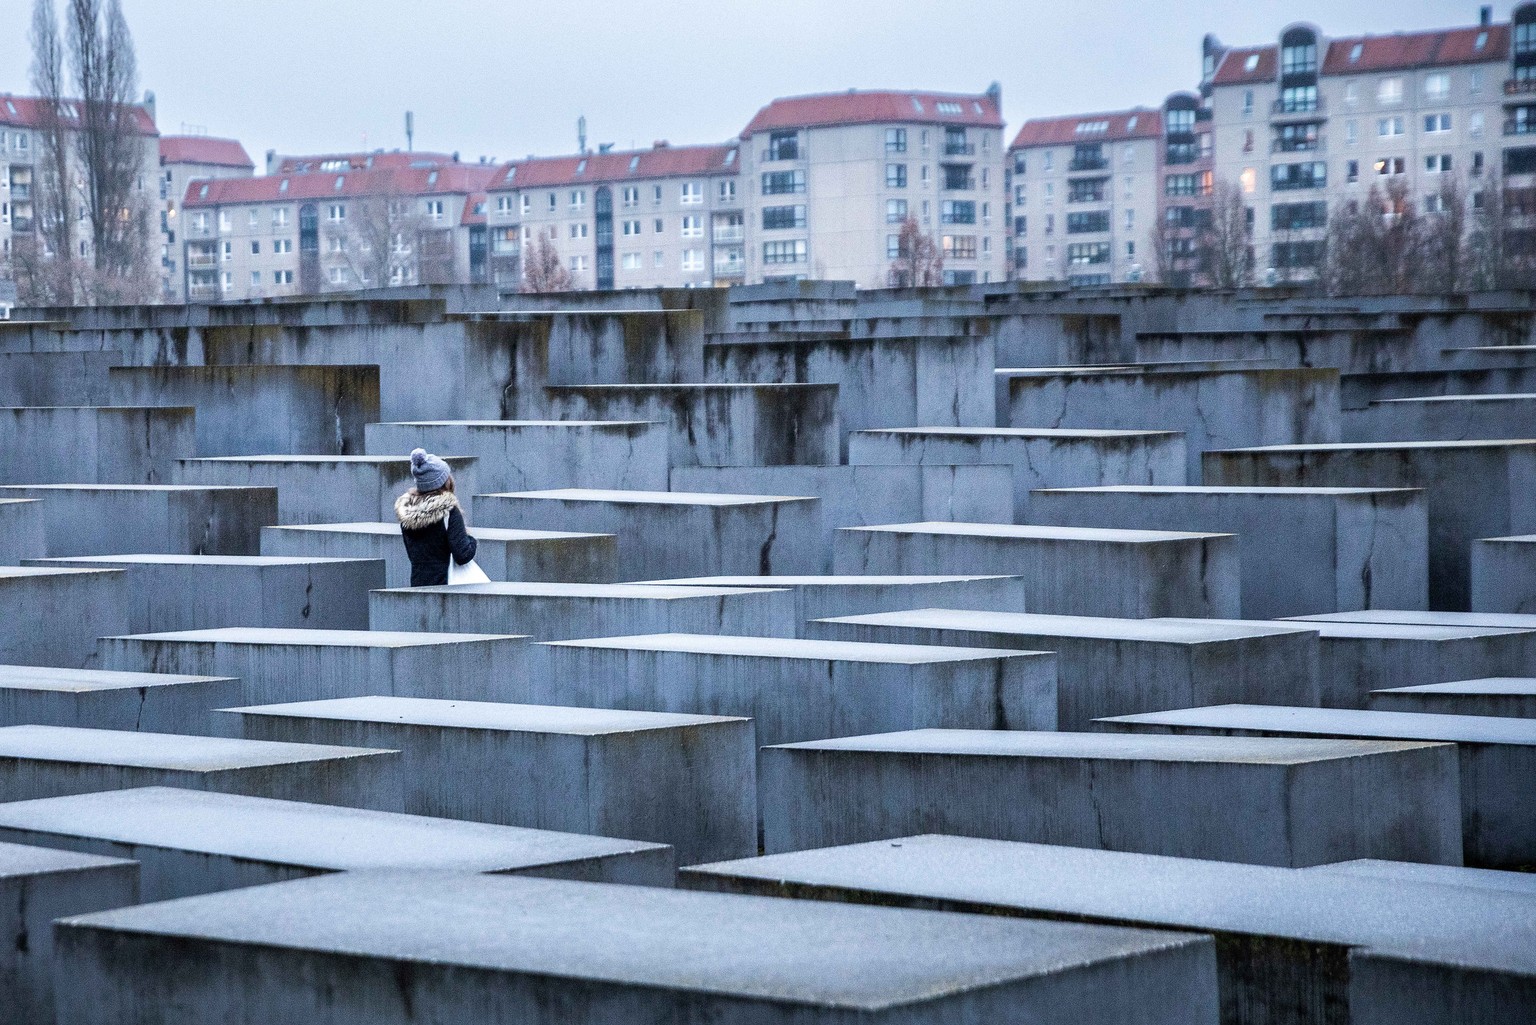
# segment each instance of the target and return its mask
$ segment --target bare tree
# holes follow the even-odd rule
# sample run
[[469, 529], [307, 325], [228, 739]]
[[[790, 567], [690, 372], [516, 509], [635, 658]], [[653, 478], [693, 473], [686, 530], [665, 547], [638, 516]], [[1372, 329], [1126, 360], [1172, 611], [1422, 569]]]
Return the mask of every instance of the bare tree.
[[890, 266], [890, 284], [894, 287], [923, 287], [943, 284], [943, 255], [937, 242], [932, 235], [924, 232], [915, 218], [908, 217], [902, 224], [898, 238], [897, 254]]
[[1429, 226], [1413, 201], [1405, 182], [1394, 180], [1384, 188], [1373, 186], [1362, 203], [1351, 201], [1340, 206], [1331, 218], [1326, 243], [1324, 281], [1327, 291], [1335, 295], [1372, 295], [1411, 294], [1421, 288], [1428, 246]]
[[53, 0], [35, 0], [30, 35], [32, 50], [31, 85], [38, 98], [39, 119], [36, 135], [41, 156], [31, 186], [33, 221], [31, 234], [20, 234], [13, 242], [13, 256], [20, 294], [26, 302], [37, 305], [72, 305], [76, 294], [75, 208], [77, 200], [73, 184], [70, 138], [63, 116], [67, 72]]
[[1444, 175], [1439, 191], [1430, 198], [1432, 207], [1422, 219], [1419, 246], [1422, 256], [1417, 268], [1418, 286], [1422, 291], [1444, 294], [1468, 289], [1470, 282], [1470, 274], [1467, 231], [1466, 195], [1458, 180], [1450, 175]]
[[1169, 286], [1177, 284], [1179, 275], [1176, 266], [1175, 241], [1179, 232], [1169, 221], [1165, 212], [1159, 211], [1162, 215], [1153, 217], [1148, 239], [1147, 251], [1150, 256], [1148, 271], [1149, 279], [1153, 282]]
[[524, 247], [523, 262], [523, 291], [531, 293], [545, 293], [569, 291], [573, 289], [574, 284], [570, 273], [563, 264], [557, 248], [541, 234], [535, 234], [531, 242]]
[[331, 237], [340, 239], [338, 256], [345, 262], [357, 282], [366, 286], [381, 287], [416, 284], [418, 279], [419, 238], [424, 221], [414, 196], [399, 189], [392, 179], [380, 191], [349, 202], [345, 225]]
[[1222, 180], [1215, 184], [1209, 223], [1202, 228], [1198, 245], [1208, 282], [1212, 287], [1226, 289], [1246, 287], [1252, 280], [1252, 233], [1248, 218], [1248, 211], [1241, 188], [1230, 181]]
[[136, 299], [153, 288], [152, 274], [147, 276], [150, 234], [149, 205], [141, 177], [145, 162], [145, 138], [137, 122], [137, 65], [132, 40], [118, 0], [66, 0], [67, 45], [78, 99], [78, 119], [74, 138], [83, 178], [95, 281], [92, 288], [97, 298], [120, 301]]

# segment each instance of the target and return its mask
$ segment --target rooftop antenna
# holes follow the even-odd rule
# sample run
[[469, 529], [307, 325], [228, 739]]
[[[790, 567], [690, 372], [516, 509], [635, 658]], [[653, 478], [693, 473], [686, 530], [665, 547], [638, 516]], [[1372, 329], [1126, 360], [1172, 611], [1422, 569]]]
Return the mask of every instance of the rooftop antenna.
[[404, 124], [407, 143], [406, 149], [409, 153], [413, 148], [414, 126], [414, 116], [412, 111], [406, 111], [404, 117]]
[[578, 153], [586, 153], [587, 124], [585, 116], [580, 115], [577, 122], [578, 146]]

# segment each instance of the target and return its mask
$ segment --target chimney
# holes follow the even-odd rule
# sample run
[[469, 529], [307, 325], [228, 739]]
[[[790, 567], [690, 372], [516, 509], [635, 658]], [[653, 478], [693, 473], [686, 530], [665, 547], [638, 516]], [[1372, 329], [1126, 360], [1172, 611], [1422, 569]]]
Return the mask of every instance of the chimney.
[[157, 122], [156, 111], [156, 101], [155, 92], [147, 90], [144, 95], [143, 105], [147, 111], [151, 122]]
[[1484, 6], [1480, 7], [1479, 18], [1479, 24], [1483, 27], [1487, 27], [1491, 25], [1492, 11], [1492, 6]]
[[669, 142], [666, 140], [656, 140], [653, 144], [653, 149], [665, 149], [669, 147]]

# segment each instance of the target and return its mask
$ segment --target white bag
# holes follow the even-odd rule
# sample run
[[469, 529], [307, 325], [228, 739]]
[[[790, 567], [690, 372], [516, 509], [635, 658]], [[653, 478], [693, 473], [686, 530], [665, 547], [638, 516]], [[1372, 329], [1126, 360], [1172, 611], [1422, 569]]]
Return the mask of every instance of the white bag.
[[[447, 582], [449, 586], [469, 584], [490, 583], [490, 579], [480, 567], [474, 559], [462, 565], [458, 564], [450, 551], [448, 562], [448, 577]], [[444, 516], [443, 525], [445, 532], [448, 528], [449, 516]]]

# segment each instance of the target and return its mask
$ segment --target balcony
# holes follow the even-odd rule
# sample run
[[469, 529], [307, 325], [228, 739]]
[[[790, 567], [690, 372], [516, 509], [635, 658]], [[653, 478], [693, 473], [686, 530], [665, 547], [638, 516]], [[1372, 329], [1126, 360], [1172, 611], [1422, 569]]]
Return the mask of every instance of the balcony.
[[188, 299], [211, 299], [218, 298], [221, 294], [221, 289], [217, 283], [191, 283], [188, 287]]
[[743, 258], [734, 260], [715, 261], [713, 265], [713, 274], [715, 278], [738, 277], [744, 276], [745, 271], [745, 262]]
[[13, 217], [12, 222], [12, 231], [17, 234], [26, 233], [30, 233], [33, 229], [33, 222], [31, 217]]
[[728, 225], [726, 226], [715, 226], [713, 230], [713, 242], [718, 243], [740, 243], [745, 241], [745, 232], [744, 225]]
[[1108, 158], [1101, 157], [1085, 157], [1083, 158], [1075, 158], [1068, 163], [1067, 169], [1068, 173], [1106, 170], [1109, 166]]
[[1506, 136], [1519, 136], [1536, 134], [1536, 119], [1530, 120], [1523, 120], [1509, 119], [1504, 122], [1502, 134]]
[[1271, 106], [1270, 121], [1277, 123], [1304, 123], [1324, 120], [1326, 116], [1324, 100], [1320, 97], [1312, 101], [1289, 101], [1282, 99], [1274, 101]]
[[971, 143], [950, 142], [946, 142], [944, 149], [944, 156], [974, 156], [976, 151], [975, 145]]
[[187, 259], [187, 267], [190, 269], [210, 269], [216, 267], [219, 261], [216, 255], [210, 253], [206, 254], [189, 253]]
[[10, 187], [13, 200], [19, 201], [31, 199], [31, 187], [30, 183], [19, 183], [13, 182]]
[[1274, 139], [1271, 144], [1270, 152], [1274, 154], [1299, 153], [1326, 153], [1326, 141], [1320, 137], [1314, 140]]
[[1536, 78], [1527, 78], [1525, 79], [1508, 79], [1504, 82], [1503, 89], [1505, 96], [1521, 96], [1536, 93]]

